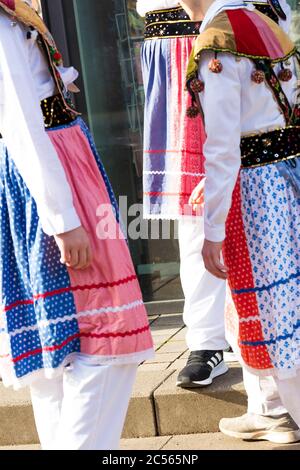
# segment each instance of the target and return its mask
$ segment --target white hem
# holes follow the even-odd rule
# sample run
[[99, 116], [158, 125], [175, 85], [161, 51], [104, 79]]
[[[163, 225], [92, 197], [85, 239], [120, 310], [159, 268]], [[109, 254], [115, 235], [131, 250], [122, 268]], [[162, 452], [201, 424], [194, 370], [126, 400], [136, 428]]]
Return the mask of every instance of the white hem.
[[140, 364], [145, 361], [154, 357], [154, 351], [152, 348], [147, 350], [136, 353], [113, 356], [94, 356], [77, 352], [69, 354], [64, 360], [60, 367], [55, 369], [45, 368], [39, 370], [28, 374], [25, 377], [18, 379], [17, 378], [5, 380], [5, 374], [2, 378], [3, 384], [6, 388], [11, 387], [16, 391], [29, 386], [35, 381], [41, 379], [48, 379], [50, 380], [62, 375], [65, 368], [68, 364], [73, 362], [79, 355], [88, 359], [92, 363], [96, 363], [108, 365]]

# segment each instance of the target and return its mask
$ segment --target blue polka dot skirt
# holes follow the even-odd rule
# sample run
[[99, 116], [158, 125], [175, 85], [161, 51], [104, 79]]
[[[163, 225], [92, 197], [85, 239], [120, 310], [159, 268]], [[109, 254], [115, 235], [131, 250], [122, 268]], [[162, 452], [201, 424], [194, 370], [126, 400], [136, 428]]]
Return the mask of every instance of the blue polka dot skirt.
[[[79, 118], [70, 125], [57, 128], [48, 132], [66, 173], [73, 194], [74, 206], [90, 237], [93, 250], [93, 262], [91, 267], [84, 271], [70, 270], [60, 263], [60, 253], [53, 237], [47, 236], [42, 229], [35, 202], [18, 171], [3, 142], [0, 139], [0, 221], [1, 225], [0, 252], [0, 371], [5, 385], [17, 388], [29, 384], [36, 378], [42, 376], [50, 378], [62, 372], [64, 366], [80, 353], [99, 358], [105, 362], [140, 362], [152, 355], [153, 344], [139, 286], [126, 241], [119, 223], [118, 208], [114, 194], [90, 133], [83, 121]], [[110, 225], [114, 230], [114, 236], [101, 236], [101, 221], [98, 217], [99, 209], [105, 204], [110, 211]]]
[[234, 311], [229, 309], [229, 325], [235, 325], [239, 346], [244, 363], [254, 371], [268, 375], [272, 374], [282, 379], [293, 376], [300, 365], [300, 157], [289, 161], [284, 161], [255, 168], [242, 169], [233, 196], [233, 202], [227, 222], [227, 231], [224, 251], [226, 264], [229, 270], [229, 282], [238, 317], [234, 322]]

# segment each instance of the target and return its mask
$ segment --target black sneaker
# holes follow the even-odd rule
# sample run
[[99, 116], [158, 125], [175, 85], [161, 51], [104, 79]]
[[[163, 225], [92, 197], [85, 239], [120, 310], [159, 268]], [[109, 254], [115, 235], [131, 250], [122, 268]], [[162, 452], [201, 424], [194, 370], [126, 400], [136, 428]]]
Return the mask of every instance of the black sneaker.
[[204, 387], [210, 385], [214, 378], [224, 374], [229, 370], [223, 359], [223, 351], [203, 350], [201, 351], [197, 351], [191, 352], [186, 366], [179, 374], [177, 381], [177, 386], [184, 388], [191, 388]]

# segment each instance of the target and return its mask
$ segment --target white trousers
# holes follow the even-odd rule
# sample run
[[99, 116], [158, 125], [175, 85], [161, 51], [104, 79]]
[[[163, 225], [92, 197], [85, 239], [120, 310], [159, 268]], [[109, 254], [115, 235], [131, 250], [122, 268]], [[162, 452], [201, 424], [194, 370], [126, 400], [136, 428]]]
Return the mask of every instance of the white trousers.
[[80, 355], [70, 366], [65, 369], [63, 375], [54, 379], [44, 379], [36, 381], [30, 388], [32, 401], [37, 429], [43, 450], [117, 450], [118, 448], [137, 371], [138, 364], [122, 365], [103, 365], [94, 363]]
[[283, 404], [300, 429], [300, 371], [298, 371], [295, 377], [288, 379], [283, 380], [275, 379], [278, 391]]
[[224, 313], [225, 309], [226, 287], [226, 282], [211, 275], [205, 268], [202, 256], [202, 250], [205, 237], [204, 234], [204, 224], [203, 217], [187, 217], [179, 221], [179, 228], [178, 232], [179, 240], [181, 264], [181, 280], [185, 298], [185, 304], [183, 318], [188, 330], [186, 339], [188, 347], [190, 351], [203, 350], [222, 350], [227, 348], [228, 344], [225, 338]]
[[300, 428], [300, 372], [299, 370], [294, 378], [286, 379], [282, 380], [275, 377], [267, 376], [258, 376], [243, 368], [244, 383], [248, 398], [248, 412], [266, 416], [278, 416], [288, 412]]
[[259, 376], [252, 373], [247, 369], [243, 368], [243, 376], [245, 389], [248, 397], [248, 412], [251, 413], [266, 416], [278, 416], [287, 412], [282, 403], [276, 383], [275, 379], [270, 376]]

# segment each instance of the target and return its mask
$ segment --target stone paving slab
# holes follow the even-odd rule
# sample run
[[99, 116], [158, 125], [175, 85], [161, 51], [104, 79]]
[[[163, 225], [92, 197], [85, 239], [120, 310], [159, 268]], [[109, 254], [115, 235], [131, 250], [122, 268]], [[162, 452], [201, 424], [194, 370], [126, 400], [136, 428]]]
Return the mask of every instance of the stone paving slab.
[[[170, 451], [180, 451], [185, 450], [189, 451], [216, 450], [227, 450], [231, 451], [238, 450], [244, 450], [249, 451], [254, 450], [267, 450], [265, 451], [276, 450], [283, 451], [300, 450], [300, 443], [285, 445], [276, 444], [265, 441], [246, 441], [230, 438], [220, 433], [210, 433], [206, 434], [201, 434], [174, 436], [168, 436], [148, 438], [130, 439], [122, 439], [120, 449], [122, 451], [129, 451], [148, 450], [162, 452], [165, 450]], [[0, 447], [0, 451], [40, 451], [40, 445], [28, 445], [26, 446], [14, 446]]]
[[182, 354], [181, 359], [186, 359], [187, 360], [189, 356], [190, 352], [191, 351], [187, 350]]
[[165, 329], [176, 328], [174, 327], [183, 328], [184, 326], [183, 320], [181, 314], [169, 314], [165, 315], [162, 315], [158, 318], [151, 324], [151, 328], [155, 331], [162, 328]]
[[157, 326], [155, 330], [155, 324], [152, 324], [151, 328], [152, 330], [152, 334], [154, 338], [160, 337], [164, 336], [166, 341], [167, 340], [171, 337], [177, 338], [177, 337], [180, 333], [182, 331], [182, 327], [166, 328], [162, 327], [158, 325]]
[[19, 391], [15, 392], [10, 389], [5, 388], [1, 382], [0, 384], [0, 445], [32, 444], [38, 442], [38, 439], [34, 421], [29, 392], [26, 388]]
[[31, 444], [33, 445], [21, 446], [8, 446], [0, 447], [0, 451], [37, 451], [41, 450], [40, 445], [36, 444]]
[[245, 451], [254, 450], [300, 450], [300, 443], [285, 445], [281, 445], [263, 441], [245, 441], [228, 437], [220, 433], [216, 433], [214, 434], [199, 434], [191, 435], [175, 436], [168, 440], [166, 444], [164, 445], [163, 450], [247, 450]]
[[155, 450], [159, 451], [165, 447], [171, 439], [171, 437], [167, 436], [162, 437], [157, 437], [137, 439], [122, 439], [121, 443], [120, 450], [126, 451], [137, 450]]
[[168, 367], [172, 369], [173, 370], [181, 371], [186, 365], [187, 361], [186, 357], [184, 360], [181, 355], [181, 357], [174, 362]]
[[[148, 437], [157, 435], [156, 419], [154, 409], [153, 393], [168, 377], [173, 372], [170, 370], [149, 370], [147, 371], [139, 371], [130, 403], [123, 435], [127, 438], [136, 437]], [[11, 445], [23, 445], [37, 443], [38, 441], [28, 389], [15, 393], [10, 390], [4, 388], [2, 384], [0, 386], [0, 445], [4, 446]]]
[[159, 370], [165, 370], [169, 368], [170, 367], [169, 363], [165, 363], [161, 362], [163, 363], [145, 363], [143, 364], [139, 367], [139, 371], [145, 372]]
[[171, 352], [180, 353], [180, 355], [187, 350], [187, 347], [185, 342], [183, 341], [178, 341], [170, 340], [161, 347], [158, 351], [160, 353], [169, 353]]
[[186, 390], [176, 387], [177, 371], [172, 374], [154, 393], [156, 416], [158, 427], [158, 434], [162, 436], [214, 432], [218, 432], [218, 425], [221, 418], [238, 416], [242, 414], [246, 411], [246, 397], [242, 382], [242, 378], [241, 369], [237, 367], [232, 367], [227, 374], [215, 379], [213, 383], [210, 387], [199, 389]]
[[139, 371], [134, 387], [133, 396], [130, 403], [123, 435], [124, 438], [128, 438], [149, 437], [157, 435], [157, 430], [153, 396], [155, 390], [168, 378], [172, 371], [165, 370]]
[[166, 342], [164, 339], [164, 337], [161, 337], [161, 339], [157, 338], [153, 338], [154, 348], [156, 351], [160, 349]]
[[[222, 410], [222, 416], [234, 416], [244, 410], [244, 397], [241, 398], [242, 393], [235, 388], [239, 380], [233, 371], [224, 380], [228, 387], [220, 386], [219, 378], [210, 389], [194, 391], [184, 391], [176, 388], [176, 377], [178, 372], [185, 364], [188, 355], [184, 339], [186, 332], [182, 322], [182, 314], [167, 314], [165, 315], [153, 315], [150, 319], [157, 351], [155, 358], [141, 365], [130, 404], [123, 437], [130, 438], [151, 437], [158, 434], [165, 435], [207, 432], [216, 431], [219, 418]], [[0, 382], [0, 445], [25, 445], [38, 442], [28, 390], [14, 392], [10, 389], [5, 389]]]
[[146, 364], [155, 363], [166, 363], [169, 365], [176, 361], [178, 357], [178, 352], [163, 352], [160, 350], [158, 350], [153, 358], [147, 361], [146, 360]]
[[181, 328], [175, 335], [172, 339], [173, 340], [185, 340], [187, 332], [187, 329], [185, 328]]

